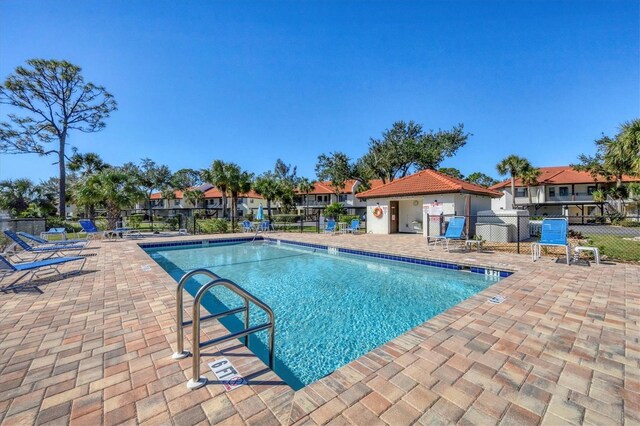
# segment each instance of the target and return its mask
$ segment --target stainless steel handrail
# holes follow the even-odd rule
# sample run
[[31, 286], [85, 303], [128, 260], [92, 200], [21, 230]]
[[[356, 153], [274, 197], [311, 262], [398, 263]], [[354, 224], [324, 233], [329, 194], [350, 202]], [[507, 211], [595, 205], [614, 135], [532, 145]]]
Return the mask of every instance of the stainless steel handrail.
[[[176, 289], [176, 323], [177, 345], [178, 346], [176, 351], [172, 356], [173, 359], [183, 359], [190, 355], [190, 352], [184, 350], [184, 327], [189, 325], [193, 322], [191, 321], [184, 322], [183, 308], [184, 310], [183, 301], [183, 293], [185, 285], [189, 279], [197, 275], [205, 275], [214, 280], [221, 278], [214, 273], [206, 269], [196, 269], [184, 275], [180, 280]], [[205, 317], [202, 320], [210, 319]]]
[[[253, 295], [231, 281], [226, 279], [216, 279], [202, 286], [198, 291], [195, 297], [193, 305], [192, 350], [193, 355], [192, 368], [192, 378], [188, 381], [187, 386], [190, 389], [196, 389], [204, 386], [207, 382], [206, 377], [200, 375], [200, 349], [242, 337], [245, 337], [245, 345], [247, 345], [249, 335], [263, 330], [269, 330], [269, 366], [272, 370], [274, 366], [274, 329], [275, 325], [274, 314], [270, 307]], [[245, 300], [245, 329], [241, 331], [236, 332], [204, 342], [200, 343], [200, 307], [202, 299], [207, 292], [217, 286], [223, 286], [241, 297]], [[267, 313], [269, 318], [269, 322], [249, 328], [249, 300]]]

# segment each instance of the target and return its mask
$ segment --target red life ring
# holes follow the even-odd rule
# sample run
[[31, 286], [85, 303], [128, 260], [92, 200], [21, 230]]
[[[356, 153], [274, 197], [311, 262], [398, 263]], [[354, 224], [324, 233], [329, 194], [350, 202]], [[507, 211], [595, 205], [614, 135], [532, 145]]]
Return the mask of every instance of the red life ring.
[[379, 218], [381, 218], [383, 214], [383, 212], [382, 208], [378, 206], [373, 209], [373, 213], [374, 217]]

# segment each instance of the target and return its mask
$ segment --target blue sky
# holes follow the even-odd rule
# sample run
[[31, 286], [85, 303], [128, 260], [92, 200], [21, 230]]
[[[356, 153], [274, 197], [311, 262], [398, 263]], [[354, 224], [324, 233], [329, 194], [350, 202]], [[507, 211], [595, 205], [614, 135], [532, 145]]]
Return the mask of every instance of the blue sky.
[[[272, 168], [277, 158], [298, 166], [300, 175], [312, 177], [319, 153], [341, 150], [356, 159], [366, 151], [369, 137], [377, 137], [396, 120], [416, 120], [428, 129], [449, 128], [461, 121], [473, 135], [456, 156], [442, 165], [459, 168], [465, 175], [477, 170], [496, 176], [495, 163], [512, 152], [528, 158], [537, 166], [569, 164], [582, 152], [593, 152], [593, 140], [603, 132], [613, 134], [620, 123], [640, 116], [640, 5], [639, 1], [469, 1], [413, 2], [353, 1], [231, 2], [189, 1], [49, 1], [3, 0], [0, 4], [0, 76], [2, 80], [27, 58], [62, 58], [81, 66], [86, 80], [105, 86], [115, 96], [120, 108], [108, 120], [106, 130], [93, 134], [73, 133], [69, 142], [83, 152], [94, 151], [114, 165], [149, 157], [176, 170], [183, 167], [206, 168], [215, 158], [236, 162], [256, 174]], [[0, 155], [0, 179], [28, 176], [35, 181], [57, 175], [54, 157]], [[8, 112], [0, 105], [0, 121]]]

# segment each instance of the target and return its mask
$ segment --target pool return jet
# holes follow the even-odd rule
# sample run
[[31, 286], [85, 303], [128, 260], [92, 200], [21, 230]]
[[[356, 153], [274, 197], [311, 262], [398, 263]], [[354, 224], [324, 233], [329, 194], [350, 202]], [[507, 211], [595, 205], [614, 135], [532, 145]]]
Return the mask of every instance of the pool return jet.
[[[207, 347], [236, 339], [243, 338], [244, 345], [248, 347], [248, 336], [263, 330], [269, 330], [269, 367], [274, 370], [274, 348], [275, 320], [273, 311], [268, 305], [230, 280], [224, 279], [207, 269], [197, 269], [184, 275], [178, 284], [176, 292], [176, 314], [177, 350], [171, 358], [178, 360], [193, 355], [192, 370], [192, 377], [187, 384], [188, 389], [197, 389], [207, 384], [207, 378], [200, 375], [200, 350]], [[202, 300], [206, 293], [218, 286], [224, 287], [242, 298], [244, 302], [244, 306], [201, 317], [200, 313]], [[235, 332], [203, 342], [200, 341], [200, 326], [201, 322], [230, 316], [241, 312], [245, 314], [243, 330]], [[193, 321], [184, 321], [183, 312], [183, 293], [186, 282], [197, 275], [203, 275], [211, 279], [210, 281], [200, 287], [194, 298], [192, 313]], [[268, 322], [251, 327], [249, 325], [249, 302], [251, 302], [266, 312], [268, 318]], [[184, 327], [192, 325], [192, 352], [184, 351]]]

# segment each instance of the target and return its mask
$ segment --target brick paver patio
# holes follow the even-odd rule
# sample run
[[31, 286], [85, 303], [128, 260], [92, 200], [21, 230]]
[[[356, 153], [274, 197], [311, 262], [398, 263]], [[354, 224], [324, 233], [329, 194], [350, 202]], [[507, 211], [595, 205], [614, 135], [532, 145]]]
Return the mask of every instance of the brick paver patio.
[[[585, 267], [555, 264], [550, 257], [533, 264], [528, 256], [493, 253], [450, 253], [426, 250], [423, 238], [412, 235], [357, 235], [275, 234], [271, 237], [430, 258], [511, 270], [516, 273], [296, 393], [237, 341], [205, 350], [201, 370], [211, 381], [204, 388], [190, 392], [186, 387], [192, 359], [177, 361], [170, 359], [175, 347], [175, 282], [137, 246], [138, 241], [95, 242], [83, 274], [24, 287], [18, 292], [0, 293], [0, 423], [5, 424], [117, 424], [121, 423], [162, 424], [387, 424], [640, 424], [640, 266], [624, 264]], [[227, 393], [205, 364], [221, 354], [230, 359], [250, 383]], [[203, 327], [203, 339], [222, 334], [222, 325], [209, 323]], [[489, 296], [505, 295], [505, 303], [495, 305], [487, 302]], [[184, 310], [190, 313], [190, 296]]]

